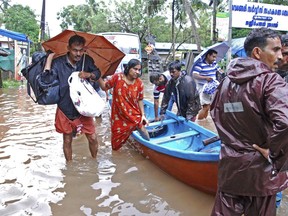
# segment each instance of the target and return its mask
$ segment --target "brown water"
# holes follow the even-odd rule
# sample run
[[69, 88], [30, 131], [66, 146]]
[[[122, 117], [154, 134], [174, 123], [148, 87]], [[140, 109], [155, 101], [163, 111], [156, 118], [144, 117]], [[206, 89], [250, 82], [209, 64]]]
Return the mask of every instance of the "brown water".
[[[0, 89], [0, 202], [0, 215], [44, 215], [67, 216], [89, 215], [105, 216], [112, 215], [133, 216], [151, 215], [162, 216], [205, 216], [209, 215], [213, 205], [214, 197], [196, 190], [182, 183], [165, 173], [148, 160], [135, 151], [128, 144], [118, 151], [112, 151], [110, 145], [110, 125], [108, 111], [96, 120], [99, 145], [98, 155], [96, 160], [91, 159], [86, 138], [82, 135], [73, 141], [73, 163], [66, 164], [62, 150], [62, 136], [54, 131], [54, 120], [55, 106], [43, 106], [37, 105], [26, 95], [26, 89], [22, 87], [18, 89]], [[280, 216], [288, 215], [288, 204], [287, 191], [278, 214]], [[146, 89], [146, 98], [152, 100], [152, 86], [147, 81], [147, 76], [143, 76]], [[198, 123], [204, 126], [214, 130], [212, 119]]]

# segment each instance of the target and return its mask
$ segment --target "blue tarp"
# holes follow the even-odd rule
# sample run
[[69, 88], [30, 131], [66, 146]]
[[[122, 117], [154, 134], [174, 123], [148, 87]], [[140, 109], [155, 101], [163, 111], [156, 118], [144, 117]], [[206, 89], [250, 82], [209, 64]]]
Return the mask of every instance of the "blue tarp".
[[240, 38], [232, 39], [231, 47], [232, 49], [231, 53], [233, 56], [242, 57], [246, 57], [246, 54], [244, 48], [244, 42], [246, 38], [247, 37], [242, 37], [244, 38]]
[[14, 40], [25, 42], [29, 42], [32, 43], [31, 39], [30, 41], [28, 37], [29, 36], [24, 35], [26, 34], [21, 33], [8, 30], [4, 29], [1, 29], [0, 27], [0, 35], [10, 38]]

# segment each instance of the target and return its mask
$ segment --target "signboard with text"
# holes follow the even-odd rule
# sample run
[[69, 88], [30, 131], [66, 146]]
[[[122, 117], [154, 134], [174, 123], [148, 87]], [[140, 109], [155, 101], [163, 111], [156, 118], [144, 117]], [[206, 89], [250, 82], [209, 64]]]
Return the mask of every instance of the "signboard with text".
[[218, 34], [218, 41], [223, 41], [228, 40], [228, 33], [229, 27], [228, 29], [229, 23], [229, 13], [222, 12], [218, 12], [216, 15], [216, 27]]
[[241, 3], [237, 1], [233, 1], [232, 8], [232, 27], [243, 28], [252, 28], [267, 27], [275, 30], [288, 31], [288, 26], [287, 22], [288, 18], [288, 6], [268, 4], [254, 3], [251, 2]]
[[149, 44], [144, 48], [147, 53], [147, 54], [151, 54], [151, 52], [152, 52], [154, 48], [152, 47], [154, 46]]

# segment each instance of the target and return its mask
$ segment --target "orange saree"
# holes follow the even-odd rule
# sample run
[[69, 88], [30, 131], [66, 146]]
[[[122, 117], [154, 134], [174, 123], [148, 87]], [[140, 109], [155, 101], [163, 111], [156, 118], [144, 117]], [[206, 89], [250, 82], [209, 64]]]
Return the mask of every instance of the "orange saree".
[[124, 74], [114, 74], [111, 79], [106, 82], [106, 88], [108, 89], [113, 88], [112, 112], [111, 115], [111, 142], [113, 150], [118, 150], [126, 141], [134, 130], [142, 127], [141, 118], [142, 117], [139, 105], [139, 100], [143, 100], [144, 96], [144, 86], [141, 79], [137, 78], [133, 84], [127, 84], [124, 80]]

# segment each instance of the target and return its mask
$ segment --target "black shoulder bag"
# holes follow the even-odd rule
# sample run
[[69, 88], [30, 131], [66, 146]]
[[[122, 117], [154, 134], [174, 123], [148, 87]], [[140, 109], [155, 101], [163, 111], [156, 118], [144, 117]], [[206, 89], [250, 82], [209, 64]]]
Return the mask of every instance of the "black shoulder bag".
[[[26, 79], [27, 81], [27, 92], [34, 102], [43, 105], [57, 104], [58, 103], [60, 98], [59, 89], [60, 89], [59, 82], [56, 75], [50, 72], [46, 72], [45, 76], [49, 76], [49, 79], [42, 80], [42, 75], [49, 52], [46, 55], [40, 58], [40, 59], [21, 70], [21, 72]], [[31, 96], [31, 88], [32, 88], [35, 98]]]

